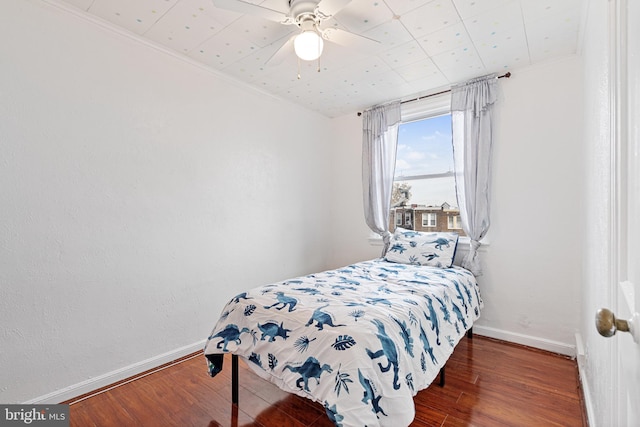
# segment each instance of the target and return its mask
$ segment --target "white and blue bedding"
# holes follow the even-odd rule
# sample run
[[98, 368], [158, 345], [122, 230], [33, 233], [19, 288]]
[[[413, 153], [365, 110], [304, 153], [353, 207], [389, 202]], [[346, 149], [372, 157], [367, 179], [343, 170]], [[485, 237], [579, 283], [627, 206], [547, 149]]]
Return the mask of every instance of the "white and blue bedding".
[[205, 347], [210, 375], [215, 375], [221, 368], [221, 354], [233, 353], [245, 358], [256, 373], [285, 390], [322, 403], [330, 419], [338, 426], [408, 426], [415, 415], [413, 396], [420, 390], [427, 388], [436, 377], [457, 343], [478, 317], [483, 305], [475, 277], [468, 271], [459, 267], [443, 268], [394, 263], [379, 259], [260, 287], [238, 295], [227, 304]]

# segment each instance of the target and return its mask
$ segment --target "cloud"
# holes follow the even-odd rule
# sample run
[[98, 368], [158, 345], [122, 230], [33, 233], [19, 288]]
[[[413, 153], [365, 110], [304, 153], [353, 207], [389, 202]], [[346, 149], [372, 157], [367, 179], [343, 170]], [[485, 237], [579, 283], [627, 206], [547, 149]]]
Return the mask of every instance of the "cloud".
[[425, 158], [427, 153], [423, 152], [415, 151], [410, 151], [406, 156], [406, 158], [410, 160], [417, 161], [421, 160]]

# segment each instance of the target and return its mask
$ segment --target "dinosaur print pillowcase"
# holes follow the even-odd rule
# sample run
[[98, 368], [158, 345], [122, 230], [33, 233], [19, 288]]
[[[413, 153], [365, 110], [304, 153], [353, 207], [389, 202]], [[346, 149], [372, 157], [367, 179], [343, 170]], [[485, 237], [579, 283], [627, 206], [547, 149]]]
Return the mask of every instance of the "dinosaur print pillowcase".
[[385, 256], [386, 261], [406, 264], [432, 266], [442, 268], [448, 268], [452, 266], [456, 251], [459, 235], [455, 233], [433, 232], [427, 233], [404, 229], [398, 227], [392, 236], [389, 247]]

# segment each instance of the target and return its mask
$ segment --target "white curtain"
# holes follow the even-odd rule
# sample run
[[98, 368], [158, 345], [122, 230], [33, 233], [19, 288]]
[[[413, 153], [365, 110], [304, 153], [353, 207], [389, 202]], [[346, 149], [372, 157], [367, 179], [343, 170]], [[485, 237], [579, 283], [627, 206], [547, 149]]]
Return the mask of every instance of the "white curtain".
[[457, 201], [460, 211], [463, 229], [471, 241], [469, 253], [462, 261], [462, 265], [476, 275], [482, 275], [478, 254], [479, 242], [487, 233], [490, 223], [490, 196], [491, 158], [493, 131], [492, 120], [492, 109], [497, 97], [497, 75], [491, 75], [474, 79], [452, 88], [451, 107], [454, 156], [454, 167]]
[[389, 224], [390, 206], [395, 166], [398, 130], [398, 126], [401, 118], [400, 102], [396, 101], [385, 105], [372, 108], [363, 112], [363, 176], [364, 210], [367, 225], [375, 232], [381, 235], [384, 241], [383, 256], [386, 252], [390, 239]]

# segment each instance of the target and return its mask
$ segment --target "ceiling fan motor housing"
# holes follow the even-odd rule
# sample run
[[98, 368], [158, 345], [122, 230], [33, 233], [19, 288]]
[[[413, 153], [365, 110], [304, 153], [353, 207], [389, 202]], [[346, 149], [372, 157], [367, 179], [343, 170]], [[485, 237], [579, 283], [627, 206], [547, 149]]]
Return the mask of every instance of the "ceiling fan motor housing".
[[[311, 29], [316, 25], [320, 23], [320, 20], [315, 11], [316, 8], [319, 2], [318, 0], [291, 0], [290, 5], [290, 16], [295, 19], [297, 25], [304, 30]], [[310, 28], [304, 28], [306, 27], [312, 27]]]

